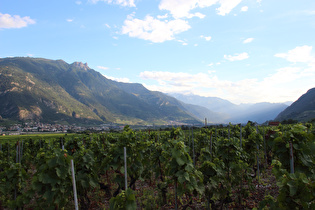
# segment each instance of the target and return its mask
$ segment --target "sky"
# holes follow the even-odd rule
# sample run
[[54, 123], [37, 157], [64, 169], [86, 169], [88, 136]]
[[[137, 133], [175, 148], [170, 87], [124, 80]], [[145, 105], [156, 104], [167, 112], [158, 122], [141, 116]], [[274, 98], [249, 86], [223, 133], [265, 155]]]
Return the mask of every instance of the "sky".
[[140, 83], [150, 90], [168, 93], [179, 93], [222, 98], [237, 104], [246, 103], [295, 101], [309, 89], [315, 87], [315, 0], [309, 0], [49, 0], [0, 0], [0, 57], [38, 57], [56, 60], [61, 59], [68, 63], [79, 62], [88, 63], [89, 67], [101, 73], [107, 78], [122, 82]]

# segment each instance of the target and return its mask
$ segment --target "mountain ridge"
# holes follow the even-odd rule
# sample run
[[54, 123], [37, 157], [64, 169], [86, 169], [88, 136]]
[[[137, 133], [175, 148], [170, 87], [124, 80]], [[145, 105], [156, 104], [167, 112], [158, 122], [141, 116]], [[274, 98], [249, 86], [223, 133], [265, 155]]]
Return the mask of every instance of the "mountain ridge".
[[[106, 122], [136, 124], [156, 123], [164, 124], [172, 121], [184, 123], [189, 122], [199, 122], [192, 115], [176, 106], [174, 99], [170, 100], [167, 96], [160, 93], [155, 93], [148, 91], [147, 95], [157, 99], [154, 107], [149, 103], [150, 99], [146, 100], [122, 89], [122, 85], [105, 77], [98, 72], [88, 67], [88, 65], [80, 62], [76, 62], [69, 64], [61, 60], [52, 60], [41, 58], [34, 58], [17, 57], [13, 58], [6, 58], [0, 59], [0, 99], [5, 102], [0, 105], [0, 115], [4, 118], [10, 118], [18, 120], [44, 120], [74, 122], [79, 121], [83, 123], [89, 122], [102, 123]], [[162, 112], [166, 110], [169, 112]]]
[[[286, 109], [291, 102], [279, 103], [271, 103], [265, 102], [253, 104], [244, 104], [236, 105], [227, 100], [216, 97], [205, 97], [193, 95], [171, 94], [148, 90], [140, 83], [124, 83], [111, 80], [89, 67], [87, 63], [75, 62], [69, 64], [63, 60], [53, 60], [42, 58], [18, 57], [0, 58], [0, 101], [0, 119], [24, 120], [75, 123], [99, 123], [136, 124], [202, 124], [207, 117], [208, 123], [216, 124], [227, 123], [245, 123], [249, 121], [260, 123], [275, 119], [280, 113]], [[313, 109], [309, 109], [308, 114], [313, 113]], [[296, 101], [290, 105], [295, 106]]]
[[280, 113], [279, 114], [279, 115], [274, 119], [279, 121], [288, 120], [290, 119], [305, 122], [311, 120], [315, 118], [315, 88], [310, 88], [306, 93], [301, 96], [294, 102], [288, 107]]
[[209, 122], [214, 121], [217, 123], [245, 123], [251, 121], [259, 123], [263, 123], [270, 120], [274, 120], [275, 117], [288, 106], [283, 103], [273, 103], [265, 102], [250, 104], [243, 104], [237, 105], [230, 102], [224, 99], [219, 98], [215, 97], [206, 97], [194, 95], [186, 95], [175, 93], [168, 94], [186, 103], [202, 106], [213, 112], [214, 119], [208, 118]]

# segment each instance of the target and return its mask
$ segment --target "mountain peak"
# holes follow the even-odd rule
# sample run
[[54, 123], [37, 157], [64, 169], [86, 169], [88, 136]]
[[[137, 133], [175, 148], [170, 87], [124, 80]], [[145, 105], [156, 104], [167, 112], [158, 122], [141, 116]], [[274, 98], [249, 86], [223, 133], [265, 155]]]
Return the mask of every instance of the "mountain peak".
[[87, 63], [77, 62], [75, 62], [71, 64], [71, 66], [85, 70], [86, 70], [90, 69]]

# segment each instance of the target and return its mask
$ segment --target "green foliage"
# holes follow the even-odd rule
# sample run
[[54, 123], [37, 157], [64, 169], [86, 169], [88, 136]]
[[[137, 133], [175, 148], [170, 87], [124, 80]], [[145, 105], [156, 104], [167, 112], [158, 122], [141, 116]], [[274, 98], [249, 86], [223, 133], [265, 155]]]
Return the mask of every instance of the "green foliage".
[[125, 191], [123, 191], [118, 195], [117, 196], [110, 199], [110, 209], [113, 210], [133, 210], [137, 209], [135, 195], [134, 191], [129, 188]]
[[65, 207], [72, 193], [72, 186], [70, 166], [70, 161], [71, 157], [67, 155], [66, 151], [62, 151], [61, 149], [55, 149], [50, 155], [46, 155], [42, 153], [38, 154], [43, 160], [40, 163], [37, 168], [37, 171], [34, 175], [32, 182], [31, 189], [28, 195], [31, 199], [36, 193], [37, 201], [37, 206], [41, 208], [54, 208], [54, 206], [60, 208]]
[[274, 139], [271, 144], [272, 146], [272, 151], [277, 159], [281, 162], [284, 168], [289, 171], [290, 169], [290, 143], [292, 143], [294, 152], [294, 157], [295, 171], [303, 172], [309, 176], [315, 173], [315, 153], [314, 155], [315, 148], [314, 135], [307, 132], [307, 127], [300, 124], [296, 124], [296, 125], [285, 127], [283, 132], [278, 131], [277, 134], [273, 135]]
[[24, 169], [25, 168], [22, 168], [20, 163], [10, 163], [10, 166], [7, 165], [2, 163], [0, 164], [2, 168], [3, 166], [4, 171], [0, 172], [0, 194], [4, 195], [4, 196], [0, 198], [2, 202], [6, 205], [11, 208], [15, 208], [23, 205], [23, 201], [21, 193], [22, 193], [26, 185], [26, 180], [28, 179], [28, 175]]
[[288, 173], [287, 170], [282, 168], [281, 162], [274, 160], [273, 163], [273, 171], [276, 176], [277, 180], [277, 184], [279, 187], [279, 194], [277, 199], [271, 199], [270, 197], [266, 197], [264, 201], [260, 205], [261, 209], [268, 205], [273, 209], [315, 209], [315, 186], [314, 177], [308, 177], [303, 173], [298, 172], [294, 173]]
[[[239, 137], [239, 126], [230, 125], [230, 136], [227, 128], [208, 129], [204, 128], [184, 131], [179, 128], [173, 128], [168, 131], [134, 131], [127, 125], [122, 132], [98, 134], [88, 134], [60, 136], [44, 136], [10, 139], [0, 139], [0, 203], [6, 208], [29, 208], [36, 209], [73, 208], [73, 190], [70, 167], [70, 160], [74, 158], [76, 182], [80, 208], [85, 209], [91, 208], [91, 199], [100, 196], [100, 188], [106, 189], [106, 195], [113, 197], [110, 201], [111, 209], [135, 209], [138, 202], [138, 207], [148, 209], [164, 207], [168, 208], [176, 195], [178, 202], [179, 208], [185, 208], [193, 203], [197, 197], [207, 208], [226, 208], [233, 199], [234, 204], [239, 200], [239, 207], [253, 185], [251, 176], [253, 168], [257, 163], [254, 158], [263, 157], [264, 151], [262, 128], [247, 124], [244, 128], [241, 146]], [[314, 136], [310, 130], [312, 127], [298, 124], [293, 126], [282, 125], [267, 132], [266, 141], [267, 148], [270, 148], [269, 154], [273, 160], [272, 168], [279, 187], [279, 196], [275, 198], [267, 195], [258, 208], [285, 209], [314, 209], [314, 203]], [[127, 148], [128, 191], [124, 190], [124, 160], [123, 147]], [[292, 142], [294, 158], [295, 174], [289, 174], [289, 143]], [[136, 183], [145, 182], [145, 186], [149, 186], [151, 195], [144, 189], [136, 188]], [[21, 146], [21, 164], [16, 161], [17, 144]], [[148, 193], [142, 198], [136, 200], [136, 196], [144, 192]], [[61, 150], [61, 141], [66, 150]], [[195, 165], [192, 159], [195, 153]], [[192, 145], [194, 142], [194, 152]]]
[[[274, 209], [315, 209], [315, 182], [314, 169], [315, 165], [314, 146], [315, 143], [313, 134], [309, 133], [310, 126], [306, 127], [300, 124], [297, 124], [292, 126], [282, 126], [271, 135], [271, 140], [272, 150], [274, 154], [273, 167], [273, 172], [277, 179], [277, 184], [279, 187], [279, 194], [277, 199], [271, 199], [267, 197], [260, 205], [260, 209], [267, 205], [268, 205]], [[290, 169], [290, 144], [292, 144], [294, 161], [294, 173], [289, 173]]]

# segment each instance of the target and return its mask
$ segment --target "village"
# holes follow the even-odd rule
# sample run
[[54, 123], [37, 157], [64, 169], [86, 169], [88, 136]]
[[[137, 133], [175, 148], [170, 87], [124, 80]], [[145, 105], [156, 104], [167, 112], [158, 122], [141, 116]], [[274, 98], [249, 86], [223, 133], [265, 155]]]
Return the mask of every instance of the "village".
[[72, 125], [52, 124], [48, 124], [36, 122], [30, 122], [32, 123], [15, 124], [11, 126], [0, 126], [0, 135], [4, 136], [5, 135], [18, 135], [34, 133], [72, 133], [85, 132], [83, 131], [90, 130], [96, 132], [115, 130], [119, 130], [123, 129], [123, 126], [119, 126], [114, 124], [102, 124], [98, 126], [84, 126]]

